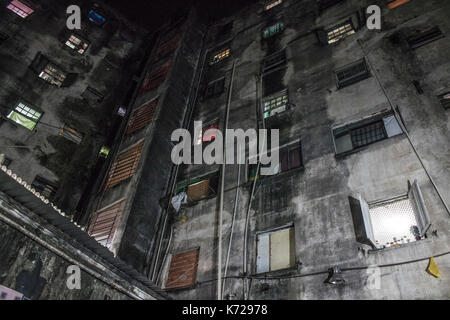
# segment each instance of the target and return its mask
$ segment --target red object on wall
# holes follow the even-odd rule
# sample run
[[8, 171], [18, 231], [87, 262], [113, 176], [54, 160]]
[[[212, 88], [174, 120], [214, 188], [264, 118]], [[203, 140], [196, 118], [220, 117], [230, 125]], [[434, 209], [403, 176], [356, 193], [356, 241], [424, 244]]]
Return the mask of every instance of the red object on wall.
[[125, 134], [129, 135], [145, 127], [151, 123], [153, 119], [156, 109], [158, 102], [158, 98], [148, 103], [142, 107], [139, 108], [133, 112], [130, 118]]
[[153, 71], [148, 72], [144, 80], [143, 84], [141, 88], [141, 93], [143, 93], [158, 87], [165, 81], [170, 70], [171, 62], [172, 61], [168, 61], [165, 63], [159, 68]]

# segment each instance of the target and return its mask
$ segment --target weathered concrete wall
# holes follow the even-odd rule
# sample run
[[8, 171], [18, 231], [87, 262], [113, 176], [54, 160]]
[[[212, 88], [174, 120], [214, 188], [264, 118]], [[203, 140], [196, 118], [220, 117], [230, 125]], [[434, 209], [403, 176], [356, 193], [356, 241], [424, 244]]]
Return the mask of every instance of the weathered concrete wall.
[[[88, 13], [94, 3], [87, 1], [59, 1], [47, 0], [31, 3], [35, 12], [24, 20], [6, 8], [9, 1], [1, 1], [0, 12], [0, 31], [10, 36], [0, 45], [0, 94], [1, 114], [5, 117], [14, 107], [19, 100], [26, 101], [43, 113], [42, 117], [35, 130], [31, 131], [4, 118], [0, 124], [0, 151], [13, 161], [9, 167], [31, 184], [37, 174], [59, 185], [54, 201], [69, 214], [74, 214], [83, 191], [89, 184], [90, 178], [104, 161], [98, 157], [101, 146], [107, 143], [116, 123], [123, 120], [117, 114], [118, 107], [127, 103], [125, 99], [132, 82], [133, 74], [138, 67], [143, 55], [139, 50], [142, 34], [142, 30], [129, 31], [134, 28], [132, 24], [103, 5], [102, 10], [106, 12], [108, 21], [102, 28], [88, 21]], [[75, 80], [69, 87], [60, 88], [50, 85], [28, 68], [39, 51], [65, 71], [78, 74]], [[67, 7], [73, 4], [79, 5], [82, 10], [82, 29], [74, 31], [88, 40], [90, 45], [85, 54], [80, 55], [63, 44], [67, 39], [64, 33], [69, 31], [66, 27]], [[66, 123], [85, 135], [82, 143], [78, 145], [59, 135], [59, 131]], [[102, 102], [84, 100], [81, 95], [88, 86], [105, 95]], [[133, 43], [125, 39], [124, 34], [129, 34], [128, 39], [136, 38]]]
[[21, 233], [0, 221], [0, 283], [23, 294], [28, 298], [34, 300], [102, 300], [106, 299], [110, 300], [127, 300], [131, 298], [85, 272], [81, 271], [81, 289], [69, 290], [67, 286], [67, 281], [69, 276], [66, 272], [68, 267], [72, 264], [32, 240]]
[[[385, 1], [353, 1], [347, 0], [319, 14], [315, 1], [288, 1], [264, 14], [260, 5], [250, 7], [224, 22], [233, 21], [233, 37], [231, 42], [231, 57], [219, 65], [209, 69], [205, 78], [212, 80], [225, 75], [228, 88], [233, 59], [237, 64], [231, 103], [229, 128], [257, 128], [257, 109], [261, 93], [258, 83], [262, 60], [266, 55], [285, 47], [287, 51], [287, 68], [277, 73], [265, 86], [265, 92], [287, 86], [290, 101], [294, 106], [289, 118], [280, 125], [280, 140], [286, 142], [302, 138], [304, 168], [265, 178], [258, 182], [250, 216], [248, 247], [248, 275], [256, 275], [256, 233], [273, 229], [292, 223], [295, 229], [295, 251], [297, 267], [267, 275], [281, 279], [253, 279], [249, 299], [433, 299], [450, 297], [450, 285], [446, 278], [450, 271], [450, 255], [435, 258], [443, 277], [437, 279], [426, 273], [427, 260], [381, 268], [381, 288], [372, 291], [367, 281], [369, 274], [364, 270], [345, 271], [346, 286], [336, 287], [323, 284], [327, 274], [306, 276], [310, 273], [322, 272], [335, 265], [345, 268], [392, 264], [426, 258], [449, 251], [449, 216], [404, 134], [371, 145], [345, 157], [336, 157], [331, 128], [391, 107], [375, 76], [375, 70], [394, 105], [398, 105], [412, 141], [430, 174], [443, 194], [445, 202], [450, 204], [450, 195], [447, 189], [450, 180], [449, 113], [440, 105], [437, 95], [450, 90], [449, 76], [448, 41], [446, 37], [411, 52], [404, 39], [413, 31], [427, 29], [437, 24], [444, 34], [448, 34], [450, 6], [446, 2], [417, 0], [388, 11]], [[368, 202], [407, 194], [407, 181], [419, 180], [432, 223], [426, 239], [409, 244], [363, 254], [362, 246], [356, 239], [348, 198], [352, 193], [361, 193]], [[218, 198], [212, 198], [184, 208], [174, 217], [171, 253], [201, 247], [196, 284], [194, 288], [171, 292], [172, 297], [183, 299], [197, 299], [214, 298], [216, 293]], [[355, 34], [336, 44], [326, 46], [320, 45], [314, 30], [330, 27], [371, 4], [378, 4], [384, 10], [382, 31], [370, 31], [364, 26]], [[241, 277], [243, 270], [243, 251], [245, 218], [252, 185], [247, 183], [245, 166], [241, 165], [241, 185], [228, 276]], [[337, 90], [333, 70], [364, 57], [359, 38], [371, 64], [371, 77], [346, 88]], [[227, 165], [225, 181], [224, 247], [223, 262], [226, 256], [237, 181], [237, 166]], [[198, 103], [194, 119], [207, 121], [219, 117], [221, 130], [224, 125], [227, 89], [220, 97]], [[282, 34], [266, 41], [261, 37], [262, 29], [278, 19], [284, 21], [286, 28]], [[227, 279], [225, 293], [243, 299], [243, 279]], [[194, 177], [213, 170], [214, 166], [188, 166], [182, 176]], [[411, 82], [420, 79], [425, 92], [419, 96]], [[170, 262], [169, 254], [162, 273], [161, 284], [165, 283]], [[263, 202], [271, 201], [273, 210], [266, 212], [263, 208]], [[213, 42], [207, 45], [213, 51], [224, 46]]]
[[156, 88], [146, 92], [138, 93], [132, 109], [137, 109], [158, 97], [158, 104], [151, 124], [144, 128], [129, 135], [123, 135], [120, 142], [119, 152], [140, 141], [145, 140], [139, 164], [133, 177], [107, 190], [100, 192], [97, 208], [102, 208], [120, 199], [125, 198], [127, 203], [119, 225], [115, 234], [111, 250], [124, 260], [141, 272], [146, 273], [151, 262], [151, 253], [154, 249], [158, 227], [161, 223], [162, 210], [160, 201], [166, 194], [167, 187], [173, 165], [171, 159], [171, 150], [173, 145], [171, 141], [171, 135], [173, 131], [183, 126], [184, 118], [188, 109], [187, 102], [194, 89], [192, 85], [198, 65], [203, 42], [204, 28], [198, 21], [197, 16], [193, 10], [184, 21], [159, 31], [161, 39], [178, 28], [172, 35], [180, 34], [181, 39], [178, 48], [168, 55], [160, 59], [156, 59], [154, 55], [157, 45], [153, 50], [153, 54], [147, 57], [148, 63], [141, 78], [142, 82], [146, 73], [156, 70], [171, 60], [171, 67], [165, 82]]

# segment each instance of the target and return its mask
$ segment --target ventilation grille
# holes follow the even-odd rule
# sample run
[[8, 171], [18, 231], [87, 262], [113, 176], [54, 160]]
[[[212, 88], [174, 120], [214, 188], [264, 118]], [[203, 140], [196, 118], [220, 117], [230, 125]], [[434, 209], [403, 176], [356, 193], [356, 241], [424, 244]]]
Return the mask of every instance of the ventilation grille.
[[442, 38], [445, 37], [444, 35], [439, 28], [440, 27], [435, 27], [427, 31], [422, 32], [419, 34], [411, 37], [407, 40], [410, 47], [413, 49], [420, 47], [437, 40]]

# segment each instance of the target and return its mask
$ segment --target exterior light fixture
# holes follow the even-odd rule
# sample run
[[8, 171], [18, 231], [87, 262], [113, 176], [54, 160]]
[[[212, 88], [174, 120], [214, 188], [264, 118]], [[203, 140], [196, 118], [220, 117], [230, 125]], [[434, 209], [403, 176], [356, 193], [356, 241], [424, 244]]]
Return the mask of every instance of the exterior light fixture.
[[342, 273], [339, 267], [334, 267], [327, 270], [329, 271], [329, 275], [327, 279], [323, 282], [325, 283], [335, 285], [340, 285], [345, 284], [345, 281], [342, 275]]
[[100, 151], [99, 156], [105, 158], [107, 158], [109, 154], [110, 150], [108, 147], [104, 146], [103, 146]]

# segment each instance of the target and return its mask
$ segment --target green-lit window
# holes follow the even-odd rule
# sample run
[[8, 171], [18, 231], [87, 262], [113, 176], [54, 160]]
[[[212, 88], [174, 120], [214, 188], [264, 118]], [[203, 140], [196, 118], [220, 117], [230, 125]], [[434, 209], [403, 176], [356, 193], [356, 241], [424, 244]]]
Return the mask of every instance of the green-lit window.
[[25, 103], [20, 102], [15, 108], [15, 109], [10, 112], [7, 117], [11, 120], [20, 125], [30, 130], [34, 130], [42, 115], [43, 114], [31, 108], [24, 104]]
[[265, 39], [270, 37], [278, 33], [283, 31], [285, 26], [283, 22], [279, 22], [267, 28], [263, 31], [263, 36]]
[[287, 90], [285, 90], [273, 96], [264, 99], [263, 103], [264, 113], [264, 118], [266, 119], [275, 115], [283, 112], [287, 110], [288, 104], [288, 97]]

